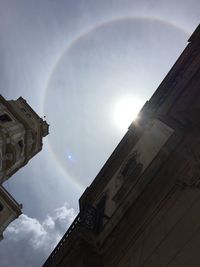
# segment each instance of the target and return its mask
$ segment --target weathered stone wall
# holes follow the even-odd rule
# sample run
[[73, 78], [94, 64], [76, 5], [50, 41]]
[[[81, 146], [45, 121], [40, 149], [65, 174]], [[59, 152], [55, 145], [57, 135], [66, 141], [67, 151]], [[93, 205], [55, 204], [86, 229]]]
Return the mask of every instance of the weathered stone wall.
[[[200, 261], [200, 255], [199, 251], [200, 241], [200, 190], [198, 189], [186, 188], [186, 189], [178, 191], [171, 196], [162, 209], [158, 212], [137, 241], [131, 244], [129, 248], [124, 253], [116, 266], [119, 267], [154, 267], [158, 266], [181, 267], [199, 267]], [[105, 263], [104, 266], [110, 266]]]

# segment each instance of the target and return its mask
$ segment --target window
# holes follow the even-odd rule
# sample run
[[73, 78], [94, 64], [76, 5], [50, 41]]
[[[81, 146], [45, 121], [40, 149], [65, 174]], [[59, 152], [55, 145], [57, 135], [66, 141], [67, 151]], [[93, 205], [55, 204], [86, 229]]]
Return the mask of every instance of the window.
[[23, 141], [21, 139], [18, 143], [19, 146], [22, 150], [23, 148]]
[[6, 154], [5, 168], [8, 170], [15, 164], [16, 160], [16, 149], [14, 145], [12, 144], [7, 144], [6, 147], [5, 156]]
[[3, 123], [12, 121], [12, 120], [7, 114], [4, 114], [0, 115], [0, 122], [2, 122]]
[[20, 149], [20, 155], [23, 151], [23, 149], [24, 145], [22, 140], [20, 140], [19, 142], [18, 140], [18, 144]]
[[4, 208], [2, 204], [0, 202], [0, 212], [3, 211]]

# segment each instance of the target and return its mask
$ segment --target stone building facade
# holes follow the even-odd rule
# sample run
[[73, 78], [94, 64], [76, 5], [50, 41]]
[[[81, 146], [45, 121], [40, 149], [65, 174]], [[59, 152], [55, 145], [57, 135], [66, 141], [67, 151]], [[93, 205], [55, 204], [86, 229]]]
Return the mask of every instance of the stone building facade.
[[184, 51], [151, 98], [144, 106], [140, 112], [137, 120], [131, 124], [127, 132], [90, 186], [86, 189], [80, 199], [80, 212], [72, 224], [42, 267], [155, 267], [159, 266], [176, 267], [200, 267], [200, 255], [199, 251], [200, 243], [200, 113], [200, 25], [189, 39], [189, 43]]
[[48, 134], [48, 124], [40, 118], [25, 100], [21, 97], [16, 100], [11, 100], [7, 101], [4, 97], [0, 95], [0, 236], [3, 237], [3, 231], [7, 226], [7, 225], [21, 214], [21, 207], [5, 189], [2, 184], [21, 168], [27, 164], [30, 159], [42, 149], [42, 138]]
[[22, 213], [21, 211], [22, 205], [18, 204], [16, 201], [3, 186], [0, 186], [0, 240], [4, 239], [3, 238], [3, 233], [7, 226], [14, 220], [19, 217]]

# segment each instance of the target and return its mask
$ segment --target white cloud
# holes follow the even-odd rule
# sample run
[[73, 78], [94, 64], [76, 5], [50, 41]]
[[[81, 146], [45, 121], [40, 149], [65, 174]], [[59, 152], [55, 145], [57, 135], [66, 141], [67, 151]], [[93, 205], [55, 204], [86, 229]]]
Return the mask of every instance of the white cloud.
[[24, 267], [41, 266], [42, 264], [51, 252], [71, 223], [76, 215], [74, 209], [69, 207], [70, 206], [66, 203], [61, 207], [57, 208], [42, 221], [37, 220], [39, 219], [29, 217], [25, 214], [23, 214], [8, 227], [4, 234], [4, 240], [0, 244], [0, 249], [1, 267], [7, 267], [17, 266]]

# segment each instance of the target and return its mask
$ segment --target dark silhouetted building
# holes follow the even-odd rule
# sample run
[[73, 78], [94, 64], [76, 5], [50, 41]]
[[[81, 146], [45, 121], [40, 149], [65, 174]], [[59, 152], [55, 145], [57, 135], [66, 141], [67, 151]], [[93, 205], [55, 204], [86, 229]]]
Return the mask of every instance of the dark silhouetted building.
[[140, 112], [137, 120], [131, 124], [127, 132], [90, 186], [86, 189], [80, 199], [80, 212], [74, 221], [43, 266], [48, 267], [153, 267], [161, 266], [174, 267], [200, 267], [200, 261], [200, 124], [200, 27], [198, 27], [189, 40], [189, 44], [156, 91]]

